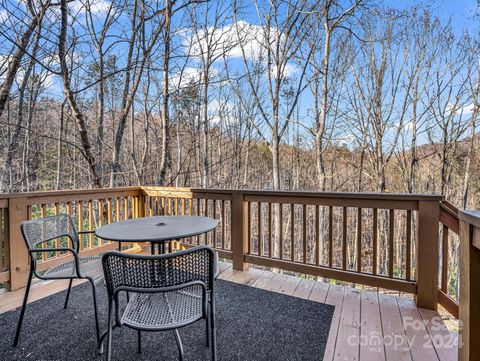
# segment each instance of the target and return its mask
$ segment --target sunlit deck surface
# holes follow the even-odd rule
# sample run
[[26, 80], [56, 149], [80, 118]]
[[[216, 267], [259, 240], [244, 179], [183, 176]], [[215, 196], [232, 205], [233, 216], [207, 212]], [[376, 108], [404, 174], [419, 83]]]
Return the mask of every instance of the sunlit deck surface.
[[[324, 282], [252, 267], [245, 272], [233, 270], [230, 263], [221, 262], [221, 272], [219, 278], [225, 280], [305, 299], [335, 305], [335, 311], [323, 360], [357, 360], [374, 361], [381, 360], [388, 361], [399, 360], [428, 361], [432, 360], [449, 361], [457, 360], [456, 333], [450, 333], [444, 322], [446, 317], [434, 311], [417, 308], [411, 297], [392, 292], [384, 293], [374, 290], [356, 289], [352, 287], [335, 285]], [[43, 298], [66, 289], [67, 281], [36, 282], [30, 294], [29, 302]], [[0, 293], [0, 314], [21, 306], [24, 290]]]

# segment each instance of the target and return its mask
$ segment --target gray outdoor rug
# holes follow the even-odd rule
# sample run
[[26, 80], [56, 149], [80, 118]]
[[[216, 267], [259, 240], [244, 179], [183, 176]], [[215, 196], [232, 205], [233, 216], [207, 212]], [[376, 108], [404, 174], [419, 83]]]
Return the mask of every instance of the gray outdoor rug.
[[[277, 361], [282, 360], [322, 360], [334, 310], [332, 306], [229, 282], [218, 280], [216, 284], [217, 353], [219, 361], [240, 360], [244, 361], [267, 360]], [[5, 313], [0, 315], [0, 360], [102, 360], [106, 357], [97, 355], [91, 289], [89, 284], [83, 284], [72, 289], [68, 310], [63, 309], [65, 291], [35, 302], [28, 305], [19, 345], [16, 349], [12, 347], [15, 330], [19, 314], [19, 309]], [[178, 360], [178, 354], [173, 332], [142, 333], [142, 355], [137, 354], [136, 331], [125, 327], [114, 329], [112, 347], [114, 360]], [[179, 330], [185, 350], [185, 360], [210, 360], [210, 350], [205, 347], [205, 324], [203, 320]], [[106, 325], [106, 290], [101, 284], [98, 289], [102, 325]]]

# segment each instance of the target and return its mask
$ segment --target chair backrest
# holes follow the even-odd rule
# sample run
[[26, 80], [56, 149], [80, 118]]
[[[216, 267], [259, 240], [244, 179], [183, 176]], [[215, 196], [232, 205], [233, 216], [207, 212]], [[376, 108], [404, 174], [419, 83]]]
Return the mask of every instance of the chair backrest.
[[75, 226], [71, 217], [66, 214], [60, 214], [35, 220], [25, 221], [21, 223], [21, 229], [28, 249], [33, 249], [40, 244], [52, 240], [68, 236], [73, 244], [73, 248], [78, 251], [79, 241]]
[[144, 255], [127, 254], [116, 251], [109, 251], [104, 254], [102, 260], [106, 285], [110, 297], [113, 297], [118, 290], [127, 288], [134, 289], [138, 292], [175, 286], [194, 281], [202, 281], [206, 286], [208, 291], [213, 288], [214, 274], [214, 264], [215, 258], [213, 250], [207, 246], [198, 246], [187, 250], [164, 255], [154, 255], [150, 256]]

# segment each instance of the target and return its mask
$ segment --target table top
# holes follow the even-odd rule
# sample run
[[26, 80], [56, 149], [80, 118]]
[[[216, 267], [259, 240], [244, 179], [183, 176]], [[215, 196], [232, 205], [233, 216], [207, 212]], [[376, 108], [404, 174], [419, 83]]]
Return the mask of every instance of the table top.
[[95, 233], [98, 237], [106, 240], [130, 242], [159, 241], [164, 241], [180, 239], [205, 233], [212, 230], [218, 225], [218, 221], [211, 218], [200, 216], [186, 216], [159, 216], [138, 218], [116, 222], [98, 228]]

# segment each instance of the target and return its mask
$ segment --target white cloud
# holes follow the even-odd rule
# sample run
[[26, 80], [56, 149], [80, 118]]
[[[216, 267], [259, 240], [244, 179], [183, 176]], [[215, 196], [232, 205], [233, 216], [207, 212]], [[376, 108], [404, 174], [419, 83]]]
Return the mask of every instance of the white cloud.
[[[300, 70], [297, 65], [291, 63], [287, 63], [283, 68], [283, 77], [291, 77], [295, 74], [299, 72]], [[272, 74], [275, 78], [276, 77], [277, 71], [277, 66], [274, 66], [272, 69]]]
[[104, 0], [75, 0], [69, 4], [71, 9], [76, 12], [84, 11], [88, 6], [94, 15], [101, 15], [106, 13], [111, 5], [110, 1]]
[[226, 101], [220, 101], [217, 99], [213, 99], [215, 100], [210, 101], [208, 106], [209, 120], [210, 124], [214, 125], [218, 125], [222, 121], [225, 123], [232, 124], [236, 122], [235, 111], [235, 106], [233, 103]]
[[239, 38], [242, 42], [243, 48], [245, 52], [245, 56], [250, 59], [257, 57], [260, 51], [263, 35], [263, 31], [262, 27], [242, 21], [218, 28], [214, 27], [208, 27], [205, 29], [201, 29], [195, 34], [192, 29], [183, 29], [182, 34], [184, 37], [183, 45], [187, 48], [187, 52], [195, 58], [201, 58], [209, 46], [211, 54], [215, 58], [224, 56], [228, 58], [239, 58], [243, 56], [242, 52], [242, 48], [239, 44]]
[[[184, 38], [183, 45], [185, 48], [185, 52], [196, 60], [201, 59], [208, 49], [212, 58], [222, 59], [224, 57], [228, 59], [237, 59], [245, 57], [248, 61], [261, 61], [265, 66], [265, 50], [268, 47], [275, 48], [277, 41], [283, 42], [284, 38], [276, 28], [271, 28], [268, 33], [263, 26], [251, 24], [245, 21], [239, 21], [219, 28], [211, 27], [199, 30], [197, 34], [191, 29], [182, 29], [177, 33]], [[282, 77], [291, 77], [299, 72], [299, 67], [290, 62], [283, 66], [282, 73]], [[273, 77], [276, 77], [277, 71], [275, 64], [271, 69]]]
[[5, 9], [0, 9], [0, 24], [5, 23], [7, 20], [9, 16], [8, 11]]
[[[173, 74], [169, 78], [170, 83], [169, 84], [171, 90], [178, 90], [186, 87], [191, 84], [197, 84], [201, 82], [202, 73], [202, 69], [198, 67], [192, 67], [187, 67], [183, 69], [183, 70]], [[214, 79], [218, 76], [219, 72], [216, 68], [211, 68], [210, 71], [210, 77], [209, 75], [210, 81]]]
[[450, 114], [454, 111], [456, 115], [469, 115], [473, 113], [474, 108], [474, 104], [461, 105], [449, 103], [448, 104], [445, 110], [446, 114]]

